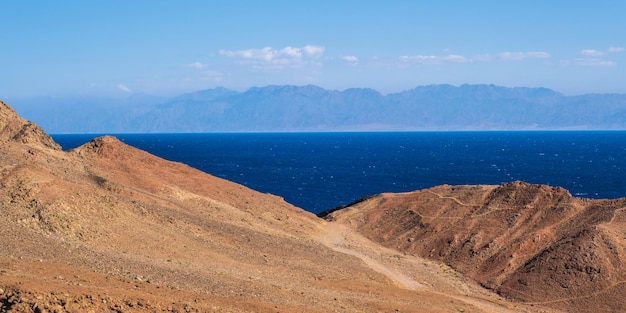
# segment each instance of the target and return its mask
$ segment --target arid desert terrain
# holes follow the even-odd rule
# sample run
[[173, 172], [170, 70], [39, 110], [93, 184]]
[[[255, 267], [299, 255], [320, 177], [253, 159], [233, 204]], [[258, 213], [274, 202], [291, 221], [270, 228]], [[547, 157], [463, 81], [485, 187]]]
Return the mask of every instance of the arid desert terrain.
[[0, 308], [0, 312], [620, 312], [626, 305], [626, 213], [626, 200], [592, 200], [575, 198], [562, 188], [514, 182], [499, 186], [441, 186], [409, 193], [376, 195], [319, 217], [293, 206], [277, 196], [260, 193], [182, 164], [165, 160], [122, 143], [114, 137], [99, 137], [73, 150], [63, 151], [40, 127], [21, 118], [12, 108], [0, 101]]

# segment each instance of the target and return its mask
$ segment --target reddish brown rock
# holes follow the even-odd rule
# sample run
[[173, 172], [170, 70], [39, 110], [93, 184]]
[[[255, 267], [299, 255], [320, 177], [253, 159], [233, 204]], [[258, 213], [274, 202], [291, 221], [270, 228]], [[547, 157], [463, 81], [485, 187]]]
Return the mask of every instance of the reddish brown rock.
[[327, 219], [348, 225], [370, 239], [402, 252], [444, 262], [468, 277], [506, 297], [524, 303], [541, 304], [568, 311], [585, 312], [617, 312], [626, 307], [626, 213], [626, 199], [608, 200], [594, 200], [575, 198], [562, 188], [514, 182], [498, 186], [442, 186], [420, 191], [400, 194], [382, 194], [330, 214]]

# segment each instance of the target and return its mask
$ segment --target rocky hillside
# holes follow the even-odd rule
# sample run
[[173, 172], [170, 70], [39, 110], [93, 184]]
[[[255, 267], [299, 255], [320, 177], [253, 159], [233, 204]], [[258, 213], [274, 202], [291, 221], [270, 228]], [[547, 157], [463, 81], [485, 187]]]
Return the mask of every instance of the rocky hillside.
[[626, 199], [610, 200], [592, 200], [575, 198], [561, 188], [515, 182], [499, 186], [443, 186], [404, 194], [382, 194], [362, 201], [347, 208], [330, 213], [326, 218], [336, 223], [346, 225], [372, 240], [401, 252], [443, 262], [487, 288], [515, 301], [545, 305], [570, 312], [621, 312], [626, 306]]
[[100, 137], [72, 151], [63, 151], [37, 126], [21, 118], [7, 105], [0, 102], [0, 274], [0, 312], [553, 312], [548, 308], [508, 302], [441, 263], [412, 256], [382, 246], [337, 223], [329, 223], [282, 200], [206, 174], [183, 164], [167, 161], [126, 145], [113, 137]]

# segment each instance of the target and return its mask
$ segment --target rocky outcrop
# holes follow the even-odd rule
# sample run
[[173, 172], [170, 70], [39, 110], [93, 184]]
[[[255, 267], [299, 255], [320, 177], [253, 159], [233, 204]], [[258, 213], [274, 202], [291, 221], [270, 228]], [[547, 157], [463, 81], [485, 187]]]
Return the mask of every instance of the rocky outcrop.
[[593, 200], [574, 198], [563, 188], [514, 182], [498, 186], [444, 186], [403, 194], [383, 194], [330, 214], [328, 218], [351, 226], [370, 239], [403, 252], [442, 261], [488, 288], [511, 299], [528, 303], [543, 304], [568, 311], [587, 312], [603, 311], [616, 312], [626, 306], [623, 290], [626, 283], [626, 236], [626, 199], [608, 200]]
[[38, 145], [57, 150], [61, 150], [61, 147], [47, 134], [37, 125], [22, 118], [10, 107], [4, 102], [0, 101], [0, 140], [11, 140], [20, 142], [26, 144], [31, 144]]

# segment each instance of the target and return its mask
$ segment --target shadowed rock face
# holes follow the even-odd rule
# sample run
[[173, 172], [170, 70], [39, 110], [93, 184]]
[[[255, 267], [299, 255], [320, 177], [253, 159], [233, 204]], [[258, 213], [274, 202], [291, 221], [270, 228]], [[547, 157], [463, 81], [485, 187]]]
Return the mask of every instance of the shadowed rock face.
[[626, 285], [626, 199], [608, 200], [592, 200], [575, 198], [562, 188], [515, 182], [497, 186], [443, 186], [404, 194], [382, 194], [344, 209], [331, 213], [326, 219], [349, 225], [372, 240], [406, 253], [442, 261], [486, 287], [509, 298], [524, 302], [542, 304], [569, 311], [618, 311], [626, 306], [626, 298], [623, 291]]
[[[112, 137], [101, 137], [70, 151], [63, 151], [37, 126], [24, 120], [4, 103], [0, 103], [0, 272], [0, 312], [9, 312], [360, 312], [552, 312], [540, 306], [513, 304], [469, 281], [444, 265], [386, 248], [337, 223], [329, 223], [285, 202], [279, 197], [258, 192], [204, 173], [183, 164], [164, 160], [127, 145]], [[413, 223], [427, 228], [427, 220]]]

